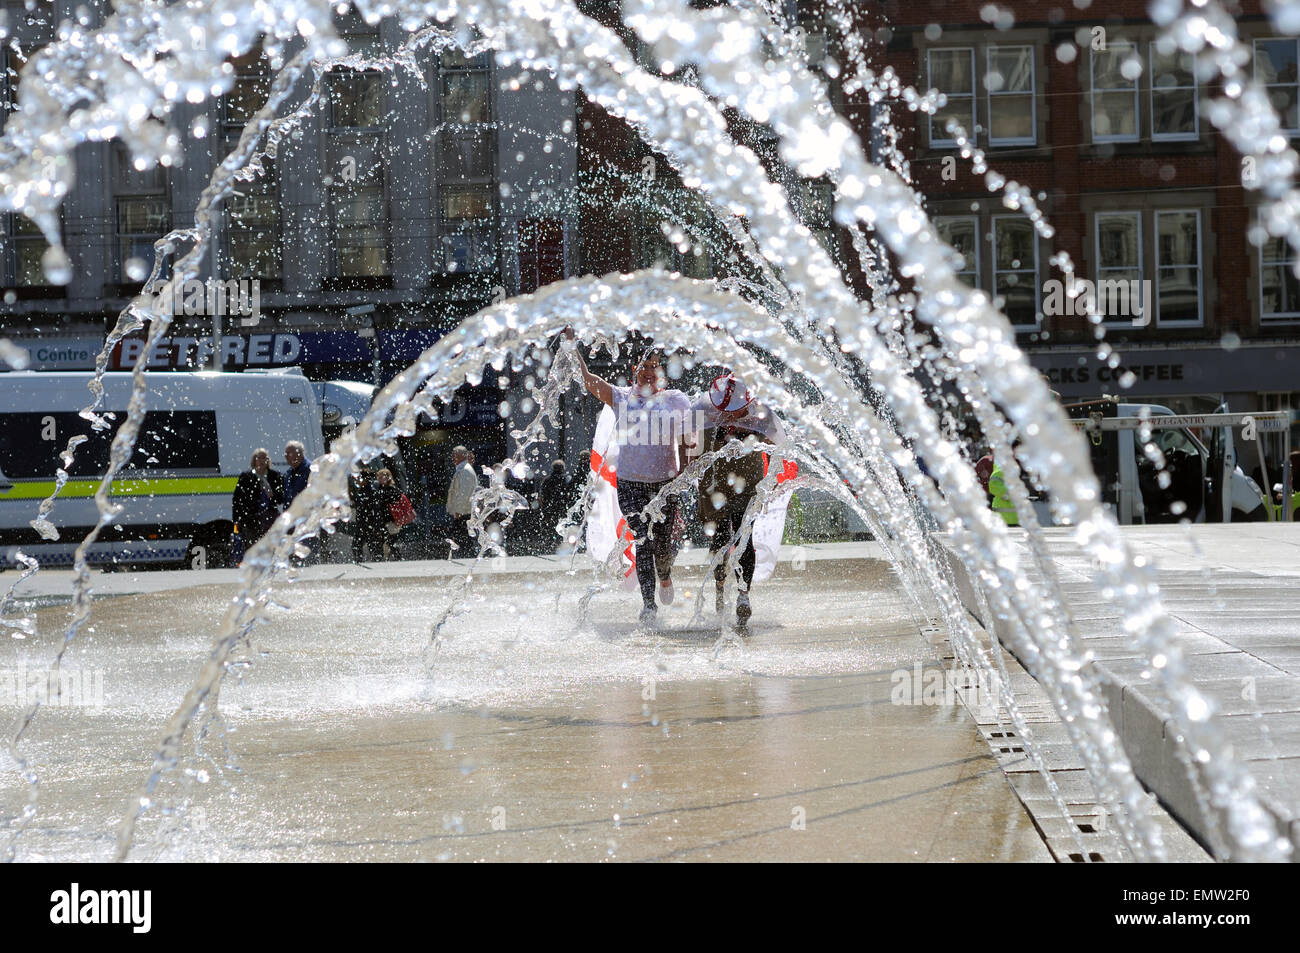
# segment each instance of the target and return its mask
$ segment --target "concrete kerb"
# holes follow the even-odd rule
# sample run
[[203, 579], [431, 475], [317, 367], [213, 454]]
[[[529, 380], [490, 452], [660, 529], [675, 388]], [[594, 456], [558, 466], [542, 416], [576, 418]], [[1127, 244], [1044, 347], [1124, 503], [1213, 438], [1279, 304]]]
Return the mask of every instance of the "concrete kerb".
[[[1205, 816], [1178, 750], [1178, 730], [1157, 687], [1138, 676], [1143, 664], [1136, 658], [1092, 663], [1115, 728], [1139, 781], [1155, 794], [1182, 826], [1204, 846], [1212, 843], [1212, 822]], [[963, 606], [1006, 647], [1008, 643], [1005, 621], [997, 619], [983, 619], [975, 584], [949, 542], [944, 544]], [[1208, 668], [1224, 676], [1254, 675], [1260, 661], [1244, 652], [1230, 651], [1219, 654], [1188, 656], [1195, 674], [1209, 674]], [[1260, 805], [1272, 816], [1282, 837], [1300, 832], [1300, 816], [1271, 790], [1260, 790]], [[1120, 623], [1115, 620], [1115, 635], [1120, 635]]]

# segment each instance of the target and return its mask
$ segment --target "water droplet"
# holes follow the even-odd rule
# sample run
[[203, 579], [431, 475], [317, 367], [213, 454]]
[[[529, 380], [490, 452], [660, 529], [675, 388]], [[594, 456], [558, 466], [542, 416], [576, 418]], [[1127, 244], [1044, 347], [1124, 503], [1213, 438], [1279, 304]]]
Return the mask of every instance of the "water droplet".
[[72, 279], [72, 265], [69, 257], [64, 249], [57, 245], [51, 245], [44, 252], [41, 259], [42, 267], [45, 275], [50, 282], [55, 285], [67, 285]]

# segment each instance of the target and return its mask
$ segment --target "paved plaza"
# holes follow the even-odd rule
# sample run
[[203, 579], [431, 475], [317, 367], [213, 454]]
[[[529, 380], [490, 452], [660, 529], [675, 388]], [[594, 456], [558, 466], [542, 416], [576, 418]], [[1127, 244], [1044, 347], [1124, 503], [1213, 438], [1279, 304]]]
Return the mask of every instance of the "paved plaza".
[[[809, 549], [755, 591], [752, 634], [743, 646], [724, 642], [711, 607], [696, 621], [686, 604], [704, 571], [690, 558], [678, 573], [679, 600], [658, 634], [636, 631], [633, 594], [599, 594], [586, 627], [574, 615], [591, 573], [567, 574], [563, 560], [512, 559], [477, 580], [436, 657], [427, 652], [430, 622], [445, 606], [465, 568], [443, 563], [316, 567], [277, 591], [274, 621], [256, 631], [221, 692], [232, 771], [215, 736], [205, 742], [211, 760], [193, 760], [159, 788], [160, 801], [189, 804], [187, 811], [161, 831], [155, 811], [146, 815], [134, 857], [195, 860], [779, 860], [1050, 861], [1051, 854], [973, 720], [962, 705], [892, 704], [892, 673], [938, 662], [892, 573], [871, 544]], [[123, 807], [147, 774], [164, 722], [194, 678], [234, 591], [227, 572], [96, 575], [101, 594], [90, 626], [71, 647], [68, 668], [102, 673], [103, 707], [44, 708], [23, 748], [41, 775], [40, 812], [20, 844], [19, 859], [108, 858]], [[58, 573], [40, 573], [23, 591], [41, 603], [36, 637], [0, 646], [0, 668], [39, 667], [66, 621]], [[0, 776], [0, 805], [11, 814], [25, 796], [9, 764]]]

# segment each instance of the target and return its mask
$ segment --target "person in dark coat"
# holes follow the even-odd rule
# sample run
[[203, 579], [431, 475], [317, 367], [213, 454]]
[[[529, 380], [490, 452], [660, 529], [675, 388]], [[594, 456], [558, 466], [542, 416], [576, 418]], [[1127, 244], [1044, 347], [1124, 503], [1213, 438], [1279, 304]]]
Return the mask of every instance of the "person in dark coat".
[[351, 527], [353, 560], [360, 563], [364, 559], [366, 545], [370, 547], [371, 557], [382, 559], [387, 511], [378, 504], [375, 481], [370, 470], [363, 469], [349, 478], [348, 489], [352, 511]]
[[282, 510], [285, 502], [283, 477], [279, 472], [271, 468], [269, 451], [260, 447], [252, 456], [249, 470], [242, 473], [238, 479], [232, 500], [232, 515], [239, 541], [245, 551], [260, 539], [269, 529]]
[[[375, 518], [382, 530], [379, 534], [379, 557], [396, 560], [401, 559], [400, 541], [403, 531], [392, 519], [392, 508], [404, 495], [397, 485], [390, 469], [384, 468], [377, 471], [372, 489], [374, 502]], [[388, 545], [388, 555], [384, 554], [384, 542]]]
[[563, 460], [555, 460], [552, 465], [552, 472], [541, 484], [539, 496], [539, 507], [541, 514], [543, 535], [548, 547], [554, 548], [555, 527], [565, 515], [571, 503], [571, 488], [566, 476], [565, 464]]
[[305, 457], [305, 447], [302, 442], [294, 440], [288, 442], [285, 447], [285, 461], [287, 468], [285, 475], [285, 494], [284, 504], [285, 508], [292, 504], [295, 497], [307, 486], [311, 473], [311, 461]]

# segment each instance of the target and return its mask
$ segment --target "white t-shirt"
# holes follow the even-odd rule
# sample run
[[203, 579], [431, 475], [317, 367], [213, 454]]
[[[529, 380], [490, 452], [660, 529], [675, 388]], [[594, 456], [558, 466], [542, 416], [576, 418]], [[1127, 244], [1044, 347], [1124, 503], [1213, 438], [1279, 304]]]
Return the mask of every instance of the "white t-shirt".
[[674, 478], [679, 473], [678, 446], [687, 427], [692, 403], [683, 392], [673, 389], [663, 390], [647, 397], [636, 393], [633, 387], [613, 386], [612, 391], [616, 421], [615, 438], [618, 444], [617, 477], [639, 482], [658, 482]]

